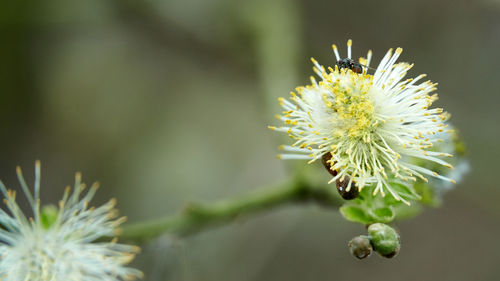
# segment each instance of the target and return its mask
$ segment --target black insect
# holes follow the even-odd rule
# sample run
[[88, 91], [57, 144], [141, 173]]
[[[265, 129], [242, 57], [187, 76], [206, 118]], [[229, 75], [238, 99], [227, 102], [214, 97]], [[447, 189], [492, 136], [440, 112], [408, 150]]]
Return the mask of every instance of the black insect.
[[363, 73], [363, 67], [367, 67], [363, 65], [359, 63], [358, 63], [353, 60], [349, 58], [345, 58], [337, 61], [337, 65], [339, 68], [340, 69], [347, 68], [351, 70], [356, 73], [360, 74]]
[[[359, 190], [353, 182], [349, 191], [346, 191], [347, 188], [349, 183], [350, 179], [348, 176], [344, 176], [344, 180], [342, 181], [339, 179], [336, 180], [336, 186], [339, 193], [343, 199], [347, 200], [351, 200], [357, 198], [359, 195]], [[332, 169], [329, 160], [332, 158], [331, 153], [328, 152], [322, 156], [322, 162], [325, 167], [330, 174], [335, 177], [338, 173], [337, 171]]]
[[343, 181], [337, 180], [336, 182], [336, 186], [339, 193], [343, 199], [347, 200], [351, 200], [357, 198], [359, 195], [359, 190], [357, 186], [353, 183], [352, 183], [350, 188], [349, 191], [346, 191], [350, 179], [348, 176], [344, 176], [344, 180]]

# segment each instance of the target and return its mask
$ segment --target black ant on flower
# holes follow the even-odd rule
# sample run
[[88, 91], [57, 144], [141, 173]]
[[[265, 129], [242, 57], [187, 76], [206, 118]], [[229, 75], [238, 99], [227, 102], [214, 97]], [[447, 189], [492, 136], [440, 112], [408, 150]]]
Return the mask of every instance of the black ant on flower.
[[337, 60], [336, 64], [340, 70], [346, 68], [352, 70], [354, 73], [361, 74], [363, 73], [365, 68], [368, 69], [374, 69], [369, 67], [369, 65], [372, 55], [372, 50], [368, 51], [367, 57], [366, 59], [362, 58], [361, 58], [359, 63], [354, 61], [351, 57], [351, 51], [352, 41], [350, 38], [347, 43], [348, 56], [345, 58], [341, 59], [336, 46], [334, 43], [332, 46], [334, 52]]

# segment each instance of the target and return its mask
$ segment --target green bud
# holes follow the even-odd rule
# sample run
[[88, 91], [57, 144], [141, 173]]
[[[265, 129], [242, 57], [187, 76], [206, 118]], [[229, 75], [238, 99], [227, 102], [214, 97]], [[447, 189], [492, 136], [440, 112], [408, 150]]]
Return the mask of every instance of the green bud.
[[397, 255], [399, 251], [400, 247], [400, 239], [398, 233], [391, 227], [385, 224], [380, 223], [371, 224], [368, 228], [368, 232], [370, 236], [373, 249], [381, 255], [387, 258], [391, 258]]
[[58, 213], [58, 208], [54, 205], [47, 205], [42, 207], [41, 214], [41, 223], [43, 228], [45, 229], [49, 229], [54, 223], [57, 219]]
[[363, 259], [371, 255], [372, 250], [372, 246], [370, 242], [370, 238], [367, 236], [362, 235], [360, 236], [354, 237], [348, 244], [348, 246], [352, 255], [359, 259]]

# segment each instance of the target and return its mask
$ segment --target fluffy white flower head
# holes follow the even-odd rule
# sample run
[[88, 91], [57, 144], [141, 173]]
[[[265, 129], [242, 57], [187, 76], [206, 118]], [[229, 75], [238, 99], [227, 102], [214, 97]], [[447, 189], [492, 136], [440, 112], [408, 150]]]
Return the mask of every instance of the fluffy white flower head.
[[[279, 102], [284, 109], [283, 113], [276, 116], [286, 124], [282, 127], [269, 126], [271, 129], [287, 133], [295, 142], [290, 146], [280, 146], [287, 152], [278, 156], [282, 159], [309, 159], [310, 163], [321, 158], [326, 154], [332, 154], [328, 161], [331, 170], [336, 172], [331, 181], [349, 179], [347, 191], [354, 186], [360, 189], [366, 186], [374, 186], [374, 196], [379, 192], [384, 196], [388, 191], [396, 199], [409, 203], [402, 196], [401, 192], [394, 188], [395, 183], [409, 186], [419, 178], [427, 182], [426, 176], [432, 176], [448, 181], [453, 181], [430, 170], [411, 163], [410, 158], [420, 158], [452, 168], [442, 157], [451, 157], [451, 154], [433, 151], [429, 149], [437, 142], [444, 141], [435, 135], [441, 132], [448, 133], [446, 121], [449, 115], [440, 108], [430, 108], [432, 103], [437, 99], [437, 94], [430, 95], [436, 88], [436, 84], [429, 81], [419, 82], [425, 75], [403, 80], [412, 65], [405, 63], [395, 63], [403, 49], [397, 48], [394, 53], [390, 48], [372, 75], [368, 73], [372, 52], [368, 51], [367, 58], [359, 58], [359, 71], [346, 67], [325, 68], [312, 58], [315, 73], [320, 77], [319, 82], [311, 76], [311, 85], [296, 88], [297, 94], [292, 92], [289, 100], [280, 97]], [[347, 59], [351, 59], [352, 40], [348, 40]], [[337, 61], [342, 60], [334, 44], [333, 48]]]
[[18, 166], [17, 173], [24, 193], [33, 210], [34, 218], [27, 218], [15, 201], [15, 192], [7, 189], [0, 181], [0, 189], [5, 197], [4, 201], [10, 213], [0, 210], [0, 273], [0, 280], [13, 281], [33, 280], [42, 281], [107, 281], [130, 280], [143, 275], [140, 271], [124, 266], [133, 259], [135, 254], [139, 249], [134, 246], [119, 244], [115, 241], [107, 242], [91, 243], [102, 236], [112, 236], [116, 234], [117, 227], [125, 218], [114, 219], [116, 215], [115, 200], [111, 200], [102, 206], [95, 208], [88, 206], [97, 188], [97, 184], [93, 185], [85, 195], [80, 199], [81, 192], [86, 188], [81, 182], [81, 175], [77, 173], [74, 190], [71, 194], [69, 186], [59, 202], [59, 208], [53, 207], [53, 216], [47, 218], [44, 212], [40, 212], [40, 165], [38, 160], [35, 166], [35, 175], [34, 194], [31, 193]]

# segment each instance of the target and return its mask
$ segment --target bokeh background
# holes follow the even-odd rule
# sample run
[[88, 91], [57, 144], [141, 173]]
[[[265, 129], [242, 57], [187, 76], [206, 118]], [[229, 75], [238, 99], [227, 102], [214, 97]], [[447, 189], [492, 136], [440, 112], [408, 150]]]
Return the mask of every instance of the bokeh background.
[[447, 195], [441, 208], [427, 210], [417, 218], [397, 224], [402, 237], [402, 251], [396, 259], [388, 260], [375, 255], [361, 262], [350, 256], [346, 244], [349, 239], [365, 232], [362, 226], [346, 221], [336, 212], [310, 205], [289, 206], [182, 239], [166, 236], [145, 245], [133, 265], [143, 270], [147, 280], [230, 280], [234, 281], [297, 280], [500, 280], [500, 213], [498, 179], [499, 169], [500, 103], [500, 2], [492, 0], [350, 1], [261, 0], [247, 1], [215, 0], [92, 0], [80, 1], [48, 0], [44, 1], [4, 1], [0, 10], [0, 113], [2, 133], [0, 140], [0, 176], [7, 185], [16, 188], [15, 165], [21, 165], [30, 180], [35, 159], [42, 159], [43, 202], [56, 202], [66, 185], [72, 183], [75, 170], [82, 171], [86, 182], [99, 180], [102, 186], [95, 205], [116, 196], [122, 213], [132, 222], [176, 212], [188, 201], [208, 202], [248, 194], [261, 186], [287, 177], [286, 166], [274, 157], [281, 139], [265, 127], [276, 122], [272, 116], [278, 111], [276, 97], [285, 96], [296, 86], [306, 84], [312, 72], [309, 58], [313, 56], [325, 65], [334, 65], [331, 42], [343, 48], [350, 37], [354, 42], [353, 56], [365, 55], [369, 48], [374, 49], [374, 62], [379, 61], [389, 47], [404, 47], [402, 61], [417, 62], [410, 75], [427, 73], [429, 78], [439, 83], [437, 105], [452, 113], [452, 121], [460, 130], [468, 146], [471, 173]]

